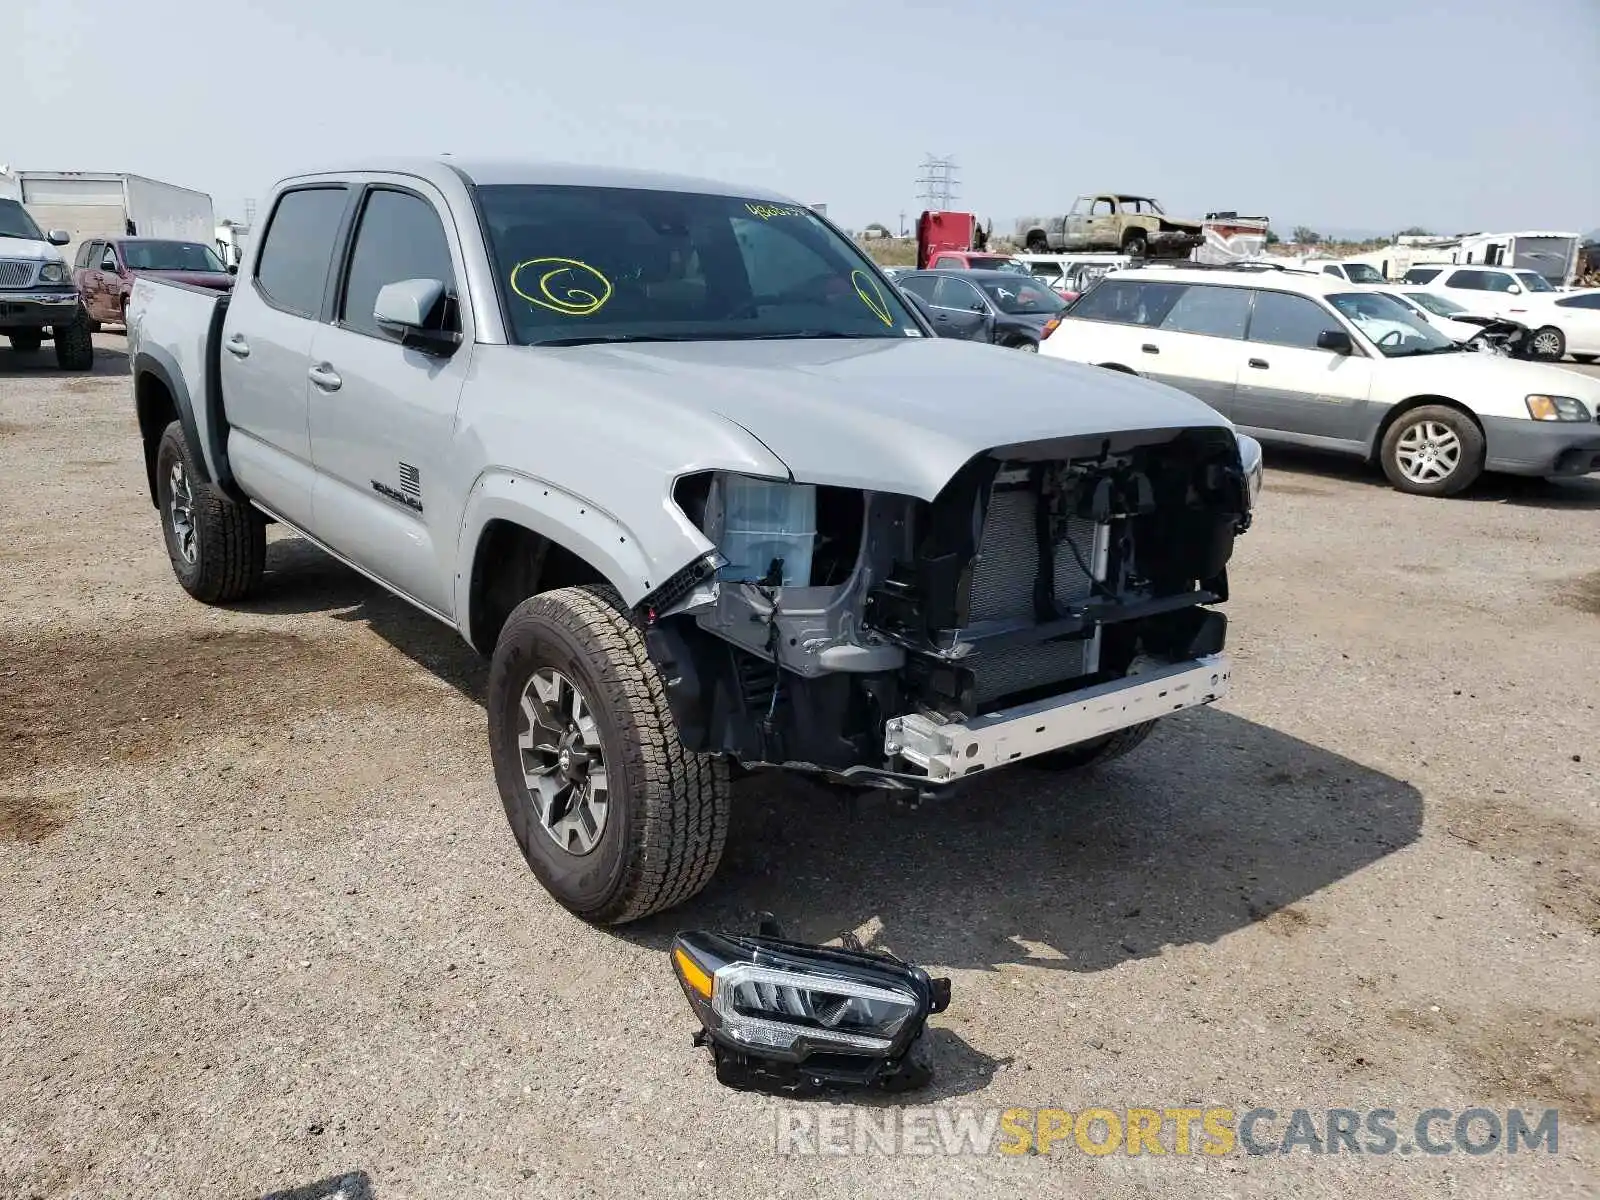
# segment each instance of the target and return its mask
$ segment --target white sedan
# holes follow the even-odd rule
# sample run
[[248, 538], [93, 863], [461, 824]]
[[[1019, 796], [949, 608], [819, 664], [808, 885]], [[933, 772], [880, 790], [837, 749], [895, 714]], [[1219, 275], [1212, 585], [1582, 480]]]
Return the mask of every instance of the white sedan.
[[1467, 307], [1449, 299], [1419, 289], [1390, 285], [1386, 286], [1372, 286], [1366, 289], [1392, 297], [1418, 317], [1439, 330], [1457, 344], [1464, 344], [1483, 332], [1482, 325], [1452, 319], [1459, 314], [1471, 314]]
[[1536, 357], [1555, 362], [1569, 354], [1579, 363], [1591, 363], [1600, 357], [1600, 288], [1530, 296], [1527, 311], [1517, 318], [1533, 330], [1532, 349]]

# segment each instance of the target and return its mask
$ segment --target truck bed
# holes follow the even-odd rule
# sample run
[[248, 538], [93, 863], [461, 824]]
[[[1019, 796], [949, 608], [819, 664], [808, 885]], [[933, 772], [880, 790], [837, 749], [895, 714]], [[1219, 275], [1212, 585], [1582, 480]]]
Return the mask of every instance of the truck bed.
[[148, 376], [166, 387], [185, 427], [191, 449], [203, 463], [209, 478], [233, 494], [237, 490], [229, 469], [226, 450], [228, 427], [220, 383], [221, 335], [231, 294], [204, 287], [142, 276], [137, 279], [128, 304], [128, 344], [130, 367], [136, 381], [136, 399], [143, 409]]

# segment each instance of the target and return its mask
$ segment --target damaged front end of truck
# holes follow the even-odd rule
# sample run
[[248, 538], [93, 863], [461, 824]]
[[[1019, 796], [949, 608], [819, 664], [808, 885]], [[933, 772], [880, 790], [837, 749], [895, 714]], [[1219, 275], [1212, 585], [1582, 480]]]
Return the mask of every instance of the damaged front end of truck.
[[1076, 436], [993, 447], [970, 458], [932, 499], [706, 471], [678, 479], [672, 498], [715, 548], [646, 597], [636, 612], [686, 748], [727, 756], [746, 767], [803, 770], [855, 785], [920, 791], [1094, 739], [1221, 696], [1227, 691], [1226, 618], [1217, 608], [1228, 596], [1227, 568], [1236, 538], [1248, 528], [1261, 474], [1259, 445], [1221, 425]]

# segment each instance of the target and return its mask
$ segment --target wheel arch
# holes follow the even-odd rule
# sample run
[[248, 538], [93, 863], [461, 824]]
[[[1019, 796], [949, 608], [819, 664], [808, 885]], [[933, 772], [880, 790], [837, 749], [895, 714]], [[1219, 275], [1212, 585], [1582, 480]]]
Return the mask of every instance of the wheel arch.
[[1106, 362], [1094, 364], [1100, 368], [1129, 375], [1137, 375], [1137, 372], [1130, 367], [1117, 363]]
[[498, 470], [479, 477], [470, 494], [459, 539], [455, 585], [460, 632], [480, 652], [491, 653], [505, 619], [516, 605], [536, 592], [591, 583], [608, 583], [630, 608], [704, 549], [685, 543], [682, 559], [662, 568], [660, 558], [651, 558], [623, 520], [549, 481]]
[[1447, 396], [1432, 394], [1422, 394], [1407, 398], [1392, 406], [1379, 423], [1368, 447], [1367, 458], [1368, 464], [1377, 464], [1381, 454], [1383, 441], [1396, 421], [1406, 413], [1423, 406], [1443, 406], [1459, 412], [1471, 420], [1481, 435], [1486, 435], [1482, 422], [1476, 414], [1464, 404]]
[[152, 506], [157, 504], [156, 477], [156, 458], [161, 436], [174, 419], [180, 422], [190, 455], [206, 482], [213, 482], [209, 462], [203, 453], [190, 399], [174, 364], [163, 362], [157, 352], [146, 350], [139, 353], [133, 365], [135, 408], [144, 454], [147, 480]]

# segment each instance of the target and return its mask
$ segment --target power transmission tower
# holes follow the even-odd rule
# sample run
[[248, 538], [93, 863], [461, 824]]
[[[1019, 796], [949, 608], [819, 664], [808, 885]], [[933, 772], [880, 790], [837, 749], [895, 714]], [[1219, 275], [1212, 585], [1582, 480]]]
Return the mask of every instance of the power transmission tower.
[[915, 181], [922, 189], [918, 195], [932, 211], [950, 211], [959, 193], [958, 167], [953, 157], [937, 157], [929, 154], [920, 165], [921, 176]]

